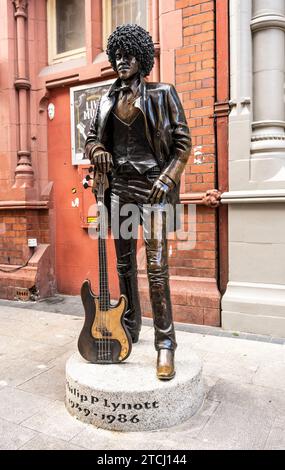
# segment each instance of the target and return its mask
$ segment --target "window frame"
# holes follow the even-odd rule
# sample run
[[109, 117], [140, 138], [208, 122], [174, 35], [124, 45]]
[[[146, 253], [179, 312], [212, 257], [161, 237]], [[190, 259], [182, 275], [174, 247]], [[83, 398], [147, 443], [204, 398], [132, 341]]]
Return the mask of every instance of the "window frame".
[[[48, 61], [49, 65], [51, 65], [59, 63], [78, 58], [86, 57], [86, 46], [61, 53], [57, 53], [57, 45], [56, 12], [56, 0], [47, 0], [47, 7], [48, 39]], [[85, 26], [86, 28], [86, 21]], [[85, 6], [86, 9], [86, 3]]]
[[[111, 13], [112, 11], [111, 4], [111, 0], [102, 0], [102, 14], [103, 22], [102, 20], [103, 26], [103, 36], [102, 40], [103, 44], [103, 48], [106, 49], [107, 43], [107, 39], [111, 33], [112, 31], [112, 17]], [[149, 27], [150, 22], [149, 9], [149, 0], [145, 0], [146, 2], [147, 9], [146, 16], [146, 29], [150, 28]]]

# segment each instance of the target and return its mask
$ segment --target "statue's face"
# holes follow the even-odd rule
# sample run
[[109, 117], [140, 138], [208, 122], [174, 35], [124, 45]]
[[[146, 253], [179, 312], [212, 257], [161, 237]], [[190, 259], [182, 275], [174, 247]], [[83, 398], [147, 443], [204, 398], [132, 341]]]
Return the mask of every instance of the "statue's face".
[[115, 56], [116, 60], [116, 67], [119, 77], [123, 80], [127, 80], [131, 78], [139, 72], [139, 63], [135, 57], [127, 53], [122, 49], [118, 49], [116, 52]]

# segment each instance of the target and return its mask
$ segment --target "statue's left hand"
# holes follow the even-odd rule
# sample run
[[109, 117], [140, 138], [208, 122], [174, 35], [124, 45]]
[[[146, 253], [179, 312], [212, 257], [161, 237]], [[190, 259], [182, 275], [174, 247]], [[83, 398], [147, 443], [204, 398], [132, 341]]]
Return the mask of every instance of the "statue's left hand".
[[154, 204], [165, 203], [166, 201], [167, 194], [173, 189], [174, 185], [174, 184], [169, 178], [169, 184], [163, 181], [159, 178], [158, 178], [154, 183], [149, 196], [148, 201], [152, 204]]

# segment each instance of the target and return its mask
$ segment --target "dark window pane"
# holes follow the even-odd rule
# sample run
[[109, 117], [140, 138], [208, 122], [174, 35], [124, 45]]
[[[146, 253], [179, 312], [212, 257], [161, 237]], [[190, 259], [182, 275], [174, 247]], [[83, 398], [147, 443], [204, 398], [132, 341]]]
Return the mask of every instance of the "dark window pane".
[[57, 52], [58, 54], [80, 48], [85, 46], [85, 0], [56, 0], [56, 21], [57, 43]]

